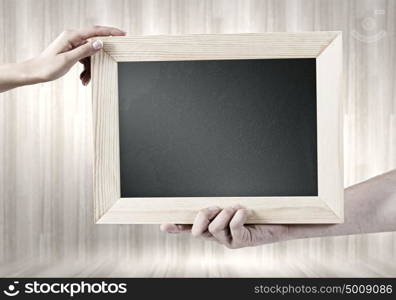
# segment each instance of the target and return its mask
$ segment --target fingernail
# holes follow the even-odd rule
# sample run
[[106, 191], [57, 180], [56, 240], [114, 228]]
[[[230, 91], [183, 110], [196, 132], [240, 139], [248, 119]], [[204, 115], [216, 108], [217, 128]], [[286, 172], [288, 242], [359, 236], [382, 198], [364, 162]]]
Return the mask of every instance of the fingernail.
[[243, 208], [241, 205], [237, 204], [231, 207], [234, 208], [236, 210]]
[[219, 207], [215, 206], [214, 206], [207, 208], [211, 211], [215, 211], [219, 210]]
[[99, 50], [99, 49], [103, 48], [103, 42], [100, 40], [95, 40], [92, 45], [95, 50]]

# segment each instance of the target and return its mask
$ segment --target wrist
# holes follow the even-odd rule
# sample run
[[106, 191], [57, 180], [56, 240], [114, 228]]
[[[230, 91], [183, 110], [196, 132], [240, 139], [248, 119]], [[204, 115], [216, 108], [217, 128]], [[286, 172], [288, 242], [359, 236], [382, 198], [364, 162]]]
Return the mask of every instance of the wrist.
[[40, 63], [39, 63], [37, 58], [33, 58], [26, 61], [19, 63], [18, 69], [19, 69], [20, 78], [19, 79], [20, 85], [27, 85], [40, 83], [46, 81], [44, 77], [44, 76], [39, 75], [42, 73], [40, 69]]

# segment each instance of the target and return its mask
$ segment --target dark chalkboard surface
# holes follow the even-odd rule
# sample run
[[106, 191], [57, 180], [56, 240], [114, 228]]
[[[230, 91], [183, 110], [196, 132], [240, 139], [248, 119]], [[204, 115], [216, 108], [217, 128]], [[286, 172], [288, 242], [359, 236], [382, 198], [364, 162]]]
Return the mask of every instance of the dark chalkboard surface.
[[317, 196], [316, 74], [315, 59], [261, 59], [255, 60], [189, 61], [157, 62], [118, 62], [121, 187], [121, 197], [193, 197], [238, 196]]

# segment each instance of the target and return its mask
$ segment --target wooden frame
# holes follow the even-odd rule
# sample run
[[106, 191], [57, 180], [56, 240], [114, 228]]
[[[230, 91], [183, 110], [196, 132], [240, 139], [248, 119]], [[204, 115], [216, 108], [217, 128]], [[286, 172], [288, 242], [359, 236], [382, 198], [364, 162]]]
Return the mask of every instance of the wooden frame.
[[[216, 205], [223, 207], [238, 203], [252, 210], [248, 223], [343, 223], [343, 167], [341, 83], [342, 77], [342, 36], [340, 32], [303, 32], [298, 33], [226, 34], [214, 34], [117, 37], [103, 38], [105, 48], [93, 57], [92, 64], [94, 155], [94, 212], [95, 222], [99, 224], [176, 223], [192, 223], [198, 210], [205, 207]], [[128, 61], [164, 61], [187, 60], [244, 59], [257, 59], [259, 58], [316, 58], [317, 80], [317, 122], [318, 196], [302, 197], [236, 197], [154, 198], [120, 198], [119, 134], [118, 127], [118, 97], [117, 62]]]

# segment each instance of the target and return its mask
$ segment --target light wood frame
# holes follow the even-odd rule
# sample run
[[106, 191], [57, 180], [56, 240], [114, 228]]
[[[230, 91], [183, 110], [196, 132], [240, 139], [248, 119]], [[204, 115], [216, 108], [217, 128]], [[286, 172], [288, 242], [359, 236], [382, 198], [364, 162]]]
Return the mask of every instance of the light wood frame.
[[[302, 32], [296, 33], [224, 34], [167, 35], [155, 36], [136, 36], [103, 38], [105, 48], [92, 58], [93, 131], [94, 135], [94, 177], [93, 187], [94, 217], [97, 224], [179, 223], [184, 224], [192, 223], [198, 211], [202, 208], [215, 205], [223, 207], [239, 203], [253, 211], [247, 223], [343, 223], [343, 182], [342, 103], [341, 91], [342, 77], [342, 36], [340, 32]], [[318, 196], [300, 197], [210, 197], [146, 198], [120, 198], [120, 189], [118, 94], [117, 62], [130, 61], [220, 60], [225, 59], [262, 59], [265, 58], [316, 58], [317, 110], [317, 150], [318, 172]]]

